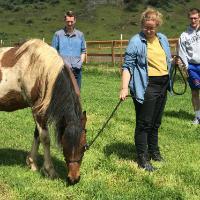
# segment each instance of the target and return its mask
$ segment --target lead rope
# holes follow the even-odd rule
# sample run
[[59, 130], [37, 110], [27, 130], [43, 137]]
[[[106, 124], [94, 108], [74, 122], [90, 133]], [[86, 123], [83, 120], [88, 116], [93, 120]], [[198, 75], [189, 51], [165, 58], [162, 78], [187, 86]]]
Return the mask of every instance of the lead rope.
[[[87, 144], [84, 146], [85, 150], [85, 151], [90, 149], [90, 148], [99, 136], [103, 131], [106, 126], [110, 120], [114, 115], [118, 108], [122, 102], [123, 100], [122, 101], [121, 98], [117, 104], [108, 118], [96, 135], [90, 143], [91, 144]], [[155, 100], [153, 99], [160, 98], [162, 94], [158, 96], [151, 99], [148, 99], [148, 101]], [[126, 98], [131, 97], [132, 97], [131, 95], [127, 95]]]
[[[177, 65], [175, 65], [174, 69], [173, 67], [172, 76], [172, 82], [173, 80], [172, 88], [173, 92], [177, 95], [182, 95], [186, 92], [187, 88], [187, 81], [186, 81], [184, 76], [179, 66]], [[90, 143], [91, 144], [86, 144], [85, 146], [85, 150], [89, 150], [90, 148], [99, 136], [103, 131], [106, 126], [110, 120], [114, 115], [118, 108], [122, 102], [121, 98], [113, 110], [111, 114], [104, 124], [103, 124], [102, 128], [101, 128], [93, 139]], [[183, 78], [184, 82], [185, 85], [184, 90], [183, 92], [179, 93], [175, 91], [173, 85], [174, 87], [175, 78], [177, 70], [177, 67], [180, 73], [182, 78]], [[149, 101], [150, 101], [160, 97], [160, 95], [154, 98], [146, 100]], [[130, 95], [126, 96], [129, 97], [133, 97]], [[178, 57], [182, 60], [179, 56], [175, 56]], [[161, 96], [162, 94], [164, 92], [161, 92]], [[173, 74], [174, 72], [174, 76]]]
[[[121, 98], [117, 104], [108, 118], [96, 135], [90, 143], [91, 144], [87, 144], [84, 146], [85, 150], [85, 151], [90, 149], [90, 148], [99, 136], [103, 131], [106, 126], [110, 120], [114, 115], [118, 108], [122, 102], [123, 100], [122, 101]], [[162, 96], [162, 92], [161, 95], [158, 96], [151, 99], [146, 100], [148, 101], [154, 100], [161, 97]], [[131, 95], [127, 95], [126, 98], [131, 97], [132, 97]]]
[[[181, 71], [181, 67], [177, 64], [174, 64], [174, 67], [172, 69], [172, 90], [174, 94], [178, 95], [182, 95], [186, 92], [187, 88], [187, 81], [184, 75], [182, 69]], [[174, 82], [175, 84], [177, 71], [178, 70], [180, 74], [184, 84], [184, 90], [181, 92], [179, 92], [175, 91], [174, 86]], [[183, 63], [183, 62], [180, 56], [176, 55], [174, 57], [175, 59], [178, 58], [180, 59], [182, 63]], [[184, 63], [182, 66], [185, 71], [187, 76], [188, 76], [187, 72], [187, 68], [186, 70]]]
[[[122, 102], [123, 100], [120, 99], [116, 106], [109, 117], [103, 125], [101, 129], [99, 130], [97, 134], [94, 138], [90, 143], [91, 144], [86, 144], [85, 149], [85, 150], [89, 150], [89, 149], [99, 136], [103, 131], [106, 126], [110, 120], [114, 115], [116, 111]], [[126, 96], [129, 97], [131, 97], [131, 95]]]

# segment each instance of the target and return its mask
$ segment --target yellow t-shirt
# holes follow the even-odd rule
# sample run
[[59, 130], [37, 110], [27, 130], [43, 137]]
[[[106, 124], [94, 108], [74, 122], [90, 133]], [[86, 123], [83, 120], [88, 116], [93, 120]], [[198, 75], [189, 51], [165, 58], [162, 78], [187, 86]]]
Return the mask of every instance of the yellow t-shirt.
[[161, 46], [159, 41], [157, 37], [154, 37], [156, 38], [152, 40], [154, 41], [148, 41], [147, 39], [147, 52], [148, 70], [148, 75], [151, 76], [163, 76], [168, 74], [167, 66], [166, 55], [162, 47]]

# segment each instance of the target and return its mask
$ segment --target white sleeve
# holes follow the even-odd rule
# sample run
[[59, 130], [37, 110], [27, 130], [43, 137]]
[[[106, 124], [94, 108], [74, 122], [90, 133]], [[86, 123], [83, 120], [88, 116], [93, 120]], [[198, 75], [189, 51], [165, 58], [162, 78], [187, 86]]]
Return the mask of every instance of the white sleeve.
[[179, 40], [178, 44], [179, 42], [178, 51], [178, 55], [180, 56], [186, 67], [187, 68], [188, 68], [188, 64], [187, 53], [186, 49], [185, 42], [182, 36], [180, 36]]

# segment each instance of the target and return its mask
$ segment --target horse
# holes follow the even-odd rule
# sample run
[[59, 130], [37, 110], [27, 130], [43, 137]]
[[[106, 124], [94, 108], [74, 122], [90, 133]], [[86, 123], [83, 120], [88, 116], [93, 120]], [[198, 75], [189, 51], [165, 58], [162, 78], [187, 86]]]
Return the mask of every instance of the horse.
[[67, 178], [70, 184], [74, 184], [80, 181], [80, 168], [82, 159], [84, 155], [86, 144], [86, 111], [82, 112], [79, 89], [72, 73], [68, 66], [66, 66], [56, 50], [40, 39], [31, 39], [18, 46], [1, 48], [0, 51], [0, 111], [5, 111], [10, 112], [25, 108], [30, 107], [32, 112], [33, 118], [35, 122], [35, 127], [33, 143], [30, 153], [27, 155], [26, 162], [32, 171], [38, 171], [37, 156], [40, 143], [42, 143], [44, 151], [44, 162], [41, 170], [48, 176], [51, 178], [57, 178], [58, 175], [54, 168], [50, 152], [50, 137], [48, 131], [49, 125], [53, 125], [55, 129], [55, 135], [58, 143], [62, 150], [66, 164], [67, 174]]

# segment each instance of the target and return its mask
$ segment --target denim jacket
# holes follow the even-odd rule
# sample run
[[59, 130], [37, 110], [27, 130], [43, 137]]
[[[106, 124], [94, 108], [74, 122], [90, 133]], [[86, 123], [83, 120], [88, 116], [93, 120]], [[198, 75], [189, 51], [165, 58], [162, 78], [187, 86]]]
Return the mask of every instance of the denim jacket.
[[[147, 42], [146, 40], [143, 32], [139, 32], [141, 33], [134, 35], [129, 42], [128, 46], [125, 53], [124, 63], [122, 68], [124, 69], [122, 70], [128, 70], [131, 76], [129, 84], [129, 87], [134, 97], [138, 102], [143, 103], [144, 99], [144, 95], [148, 84], [148, 78], [147, 51]], [[160, 33], [157, 33], [157, 36], [162, 47], [165, 52], [167, 61], [167, 65], [170, 81], [169, 88], [170, 92], [172, 91], [171, 72], [172, 71], [171, 64], [171, 54], [169, 45], [168, 40], [166, 36]]]

